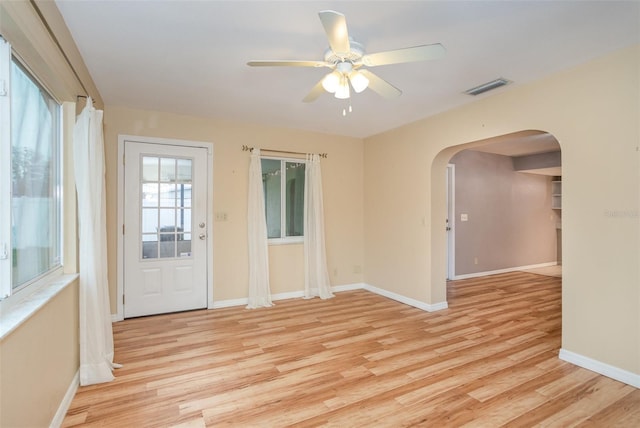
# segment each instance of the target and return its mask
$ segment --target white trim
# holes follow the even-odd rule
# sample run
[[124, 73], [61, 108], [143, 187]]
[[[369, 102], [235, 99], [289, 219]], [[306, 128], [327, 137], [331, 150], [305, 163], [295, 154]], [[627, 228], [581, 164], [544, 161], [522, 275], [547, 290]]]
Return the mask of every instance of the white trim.
[[230, 307], [241, 306], [246, 306], [248, 303], [248, 298], [240, 298], [236, 299], [232, 299], [217, 301], [215, 301], [212, 308], [210, 309], [217, 309]]
[[[213, 164], [214, 142], [183, 140], [140, 136], [124, 135], [120, 134], [118, 138], [118, 166], [117, 187], [118, 191], [117, 206], [117, 271], [116, 314], [112, 314], [112, 322], [124, 320], [124, 307], [123, 303], [124, 285], [124, 253], [123, 249], [124, 241], [121, 231], [124, 223], [124, 166], [122, 161], [125, 151], [125, 141], [143, 143], [159, 144], [190, 147], [205, 148], [208, 154], [207, 165], [208, 174], [207, 181], [209, 185], [207, 199], [207, 222], [210, 226], [209, 230], [213, 230], [214, 221], [213, 204], [214, 183], [213, 178]], [[213, 294], [214, 274], [213, 234], [209, 233], [210, 237], [207, 241], [207, 308], [212, 309], [216, 307]]]
[[286, 245], [299, 244], [303, 244], [304, 242], [304, 236], [294, 236], [294, 237], [272, 238], [268, 238], [267, 242], [269, 246]]
[[58, 269], [55, 273], [45, 278], [36, 285], [33, 285], [27, 289], [23, 289], [24, 292], [19, 296], [15, 294], [12, 299], [8, 299], [2, 302], [6, 305], [0, 305], [0, 339], [4, 338], [16, 329], [30, 318], [61, 292], [78, 278], [78, 274], [61, 275], [62, 269]]
[[66, 415], [71, 405], [73, 399], [78, 389], [79, 385], [79, 371], [77, 371], [72, 380], [51, 422], [50, 428], [57, 428], [61, 426]]
[[446, 191], [448, 228], [450, 228], [447, 234], [447, 240], [446, 244], [447, 252], [447, 278], [451, 279], [455, 277], [455, 221], [456, 217], [455, 204], [455, 164], [448, 164], [446, 171]]
[[[0, 36], [0, 91], [4, 90], [5, 94], [0, 96], [0, 132], [0, 160], [2, 160], [2, 168], [0, 168], [0, 195], [6, 196], [11, 194], [12, 181], [11, 162], [11, 150], [10, 91], [11, 45]], [[11, 283], [12, 258], [11, 231], [11, 203], [3, 203], [0, 207], [0, 298], [6, 298], [12, 294]], [[4, 200], [10, 201], [10, 197]]]
[[507, 268], [503, 269], [466, 274], [461, 275], [457, 275], [452, 279], [455, 280], [466, 279], [480, 277], [497, 274], [526, 270], [554, 266], [558, 264], [557, 262], [547, 262], [545, 263]]
[[417, 308], [428, 312], [432, 312], [448, 308], [448, 304], [446, 301], [433, 304], [429, 304], [424, 302], [395, 293], [366, 284], [365, 285], [364, 289], [374, 293], [397, 301]]
[[[420, 301], [385, 290], [363, 283], [348, 284], [333, 286], [332, 289], [335, 292], [341, 292], [359, 290], [365, 290], [417, 308], [429, 312], [439, 311], [448, 308], [448, 303], [445, 301], [432, 304], [425, 303]], [[232, 299], [219, 301], [214, 302], [213, 309], [224, 308], [238, 306], [245, 306], [249, 303], [247, 298]], [[271, 296], [273, 301], [305, 297], [303, 291], [295, 291], [293, 292], [288, 292], [275, 294]]]
[[275, 294], [271, 296], [271, 297], [273, 301], [291, 299], [304, 297], [304, 292], [302, 291], [296, 291], [292, 292], [288, 292]]
[[332, 287], [332, 291], [335, 292], [341, 292], [358, 290], [366, 288], [366, 284], [362, 283], [355, 283], [351, 284], [337, 285]]
[[561, 348], [559, 354], [559, 358], [562, 360], [592, 371], [619, 381], [637, 388], [640, 388], [640, 374], [636, 374], [619, 368]]

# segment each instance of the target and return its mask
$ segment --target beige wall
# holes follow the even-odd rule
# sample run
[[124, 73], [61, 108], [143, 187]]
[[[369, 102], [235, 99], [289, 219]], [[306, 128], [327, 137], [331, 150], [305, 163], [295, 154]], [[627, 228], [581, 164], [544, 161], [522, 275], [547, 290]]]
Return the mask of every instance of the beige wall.
[[[230, 220], [214, 224], [216, 301], [247, 296], [246, 199], [248, 156], [240, 150], [242, 145], [330, 153], [323, 163], [328, 260], [333, 285], [363, 282], [430, 304], [446, 300], [444, 174], [447, 161], [468, 142], [528, 129], [547, 130], [559, 140], [563, 151], [563, 348], [640, 375], [640, 228], [638, 224], [640, 163], [638, 118], [640, 114], [639, 51], [636, 47], [532, 84], [512, 88], [469, 105], [365, 140], [349, 138], [107, 106], [105, 110], [105, 139], [107, 160], [109, 263], [112, 306], [115, 302], [117, 134], [126, 134], [210, 141], [215, 143], [214, 212], [227, 212]], [[48, 426], [79, 366], [78, 345], [78, 282], [69, 286], [19, 328], [0, 341], [0, 426]], [[81, 91], [64, 60], [54, 58], [57, 51], [28, 2], [0, 2], [0, 29], [61, 99], [72, 103]], [[302, 252], [299, 246], [271, 247], [272, 286], [274, 293], [301, 290]], [[84, 66], [75, 49], [67, 52], [78, 70]], [[94, 90], [88, 74], [81, 70], [85, 87]], [[54, 16], [51, 26], [58, 32], [65, 29]], [[362, 265], [367, 276], [353, 272]], [[56, 14], [44, 5], [44, 15]], [[70, 37], [59, 38], [67, 46]], [[74, 257], [68, 246], [64, 254]]]
[[638, 218], [639, 200], [640, 80], [640, 47], [636, 46], [534, 83], [511, 88], [468, 105], [365, 140], [365, 283], [433, 304], [446, 299], [445, 202], [445, 165], [457, 151], [474, 145], [468, 143], [528, 129], [547, 131], [556, 137], [562, 147], [563, 192], [563, 348], [567, 350], [634, 373], [640, 374], [640, 230]]
[[78, 282], [74, 281], [56, 296], [26, 322], [0, 341], [0, 427], [44, 427], [49, 426], [57, 410], [79, 367], [78, 316]]
[[[551, 177], [542, 175], [514, 171], [514, 162], [511, 157], [471, 150], [462, 150], [449, 161], [455, 165], [455, 214], [450, 221], [455, 227], [455, 275], [472, 274], [545, 263], [557, 262], [556, 223], [560, 219], [551, 207]], [[461, 221], [462, 212], [467, 215], [467, 221]]]
[[[218, 301], [248, 297], [247, 204], [249, 153], [241, 151], [243, 145], [274, 149], [328, 154], [328, 158], [322, 160], [327, 256], [332, 285], [359, 283], [364, 279], [362, 273], [355, 273], [363, 264], [363, 174], [362, 141], [358, 139], [248, 124], [227, 122], [208, 118], [191, 117], [165, 113], [107, 106], [105, 110], [105, 144], [107, 168], [107, 179], [109, 275], [112, 310], [115, 314], [117, 243], [117, 179], [118, 169], [117, 154], [118, 134], [212, 142], [214, 146], [214, 196], [212, 209], [214, 213], [223, 212], [227, 214], [227, 221], [215, 221], [213, 227], [214, 253], [214, 301]], [[275, 294], [304, 290], [304, 274], [302, 244], [270, 246], [271, 291]]]
[[[49, 426], [67, 391], [71, 387], [79, 366], [78, 280], [67, 286], [41, 308], [0, 341], [0, 427], [40, 427]], [[63, 105], [64, 172], [63, 185], [65, 189], [63, 205], [64, 228], [64, 273], [77, 273], [75, 199], [71, 139], [76, 107], [76, 95], [84, 93], [82, 87], [43, 24], [32, 2], [24, 1], [1, 1], [0, 6], [0, 34], [10, 42], [14, 50], [29, 68]], [[53, 3], [36, 1], [43, 7], [42, 15], [52, 20], [46, 25], [58, 31], [60, 44], [67, 46], [72, 42], [63, 21]], [[76, 70], [83, 78], [83, 84], [99, 102], [99, 96], [75, 46], [66, 52], [66, 56], [74, 61]]]

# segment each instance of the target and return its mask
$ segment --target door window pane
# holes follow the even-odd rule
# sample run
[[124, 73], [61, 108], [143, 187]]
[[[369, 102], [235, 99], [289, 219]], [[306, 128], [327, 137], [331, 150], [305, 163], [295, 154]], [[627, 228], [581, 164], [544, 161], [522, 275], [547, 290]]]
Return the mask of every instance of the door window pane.
[[158, 182], [158, 174], [159, 158], [155, 157], [143, 156], [142, 161], [142, 176], [144, 182]]
[[160, 181], [165, 182], [174, 182], [176, 179], [176, 170], [175, 166], [176, 162], [174, 158], [161, 158], [160, 171]]
[[174, 184], [160, 183], [160, 207], [175, 207], [176, 191], [176, 185]]
[[159, 225], [158, 218], [158, 208], [143, 208], [142, 213], [141, 230], [143, 234], [152, 233], [157, 234], [158, 229]]
[[157, 181], [152, 183], [144, 183], [142, 186], [142, 207], [157, 207], [158, 205], [159, 190]]
[[192, 159], [177, 159], [177, 181], [184, 183], [190, 183], [192, 179]]
[[141, 225], [142, 259], [185, 257], [191, 257], [192, 205], [192, 159], [146, 156], [142, 156], [141, 161], [143, 184], [142, 182], [141, 210], [142, 214]]

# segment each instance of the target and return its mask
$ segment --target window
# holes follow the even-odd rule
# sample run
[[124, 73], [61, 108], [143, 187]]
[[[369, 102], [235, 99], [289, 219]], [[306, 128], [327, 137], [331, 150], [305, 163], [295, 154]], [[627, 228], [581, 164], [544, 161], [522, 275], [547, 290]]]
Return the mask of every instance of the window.
[[193, 159], [149, 156], [141, 156], [142, 186], [141, 223], [142, 259], [149, 259], [183, 257], [191, 257], [192, 172]]
[[0, 83], [9, 90], [2, 98], [1, 123], [5, 129], [0, 135], [3, 148], [0, 157], [0, 213], [0, 298], [6, 297], [27, 286], [43, 275], [61, 266], [61, 205], [60, 106], [15, 58], [11, 57], [9, 45], [0, 38], [2, 44]]
[[305, 162], [271, 158], [263, 158], [261, 161], [265, 202], [265, 210], [268, 238], [272, 240], [278, 239], [284, 241], [299, 242], [304, 234], [303, 218], [304, 206], [305, 171]]

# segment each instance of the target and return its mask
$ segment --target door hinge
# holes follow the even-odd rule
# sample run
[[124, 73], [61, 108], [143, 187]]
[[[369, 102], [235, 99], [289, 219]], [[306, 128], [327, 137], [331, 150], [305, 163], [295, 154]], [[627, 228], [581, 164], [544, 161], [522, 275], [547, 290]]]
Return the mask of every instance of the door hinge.
[[125, 164], [125, 156], [123, 153], [122, 161], [123, 167]]
[[122, 228], [122, 233], [124, 236], [125, 232], [125, 226], [123, 223]]
[[2, 79], [4, 80], [0, 80], [0, 96], [7, 96], [6, 81], [6, 80]]
[[122, 302], [124, 306], [125, 303], [125, 296], [123, 293], [123, 295]]

